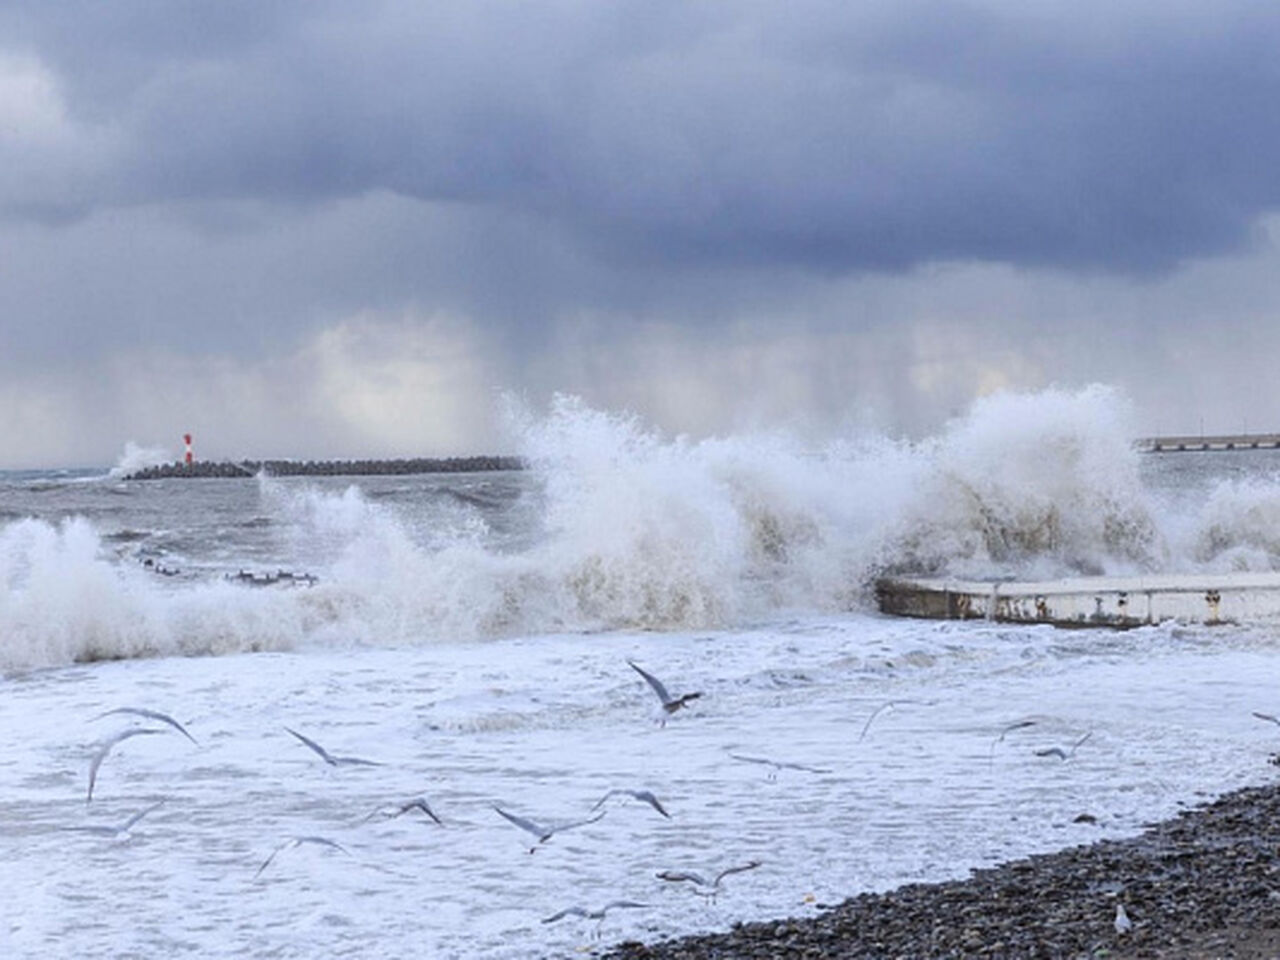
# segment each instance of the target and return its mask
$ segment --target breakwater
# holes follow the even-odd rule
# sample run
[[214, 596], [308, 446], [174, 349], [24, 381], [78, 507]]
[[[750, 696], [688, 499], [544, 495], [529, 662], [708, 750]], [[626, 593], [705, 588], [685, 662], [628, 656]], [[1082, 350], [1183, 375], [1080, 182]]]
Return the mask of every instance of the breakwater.
[[260, 460], [176, 462], [147, 467], [127, 475], [126, 480], [234, 478], [265, 474], [269, 476], [365, 476], [524, 470], [525, 464], [521, 458], [509, 456], [471, 456], [470, 457], [393, 459], [337, 460]]
[[1167, 436], [1141, 438], [1135, 442], [1136, 448], [1143, 452], [1157, 453], [1199, 451], [1219, 451], [1261, 449], [1280, 449], [1280, 433], [1263, 433], [1255, 434], [1243, 433], [1241, 434]]

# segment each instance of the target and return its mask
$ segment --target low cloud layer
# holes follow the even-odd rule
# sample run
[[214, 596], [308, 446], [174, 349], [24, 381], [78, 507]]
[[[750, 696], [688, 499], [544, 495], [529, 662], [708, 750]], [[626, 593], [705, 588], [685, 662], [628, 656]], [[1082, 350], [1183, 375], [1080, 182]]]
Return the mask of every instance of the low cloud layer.
[[[85, 396], [97, 389], [130, 420], [116, 429], [147, 443], [138, 412], [108, 386], [139, 355], [256, 379], [329, 343], [372, 406], [311, 436], [324, 447], [400, 444], [376, 412], [420, 398], [437, 412], [418, 444], [469, 443], [479, 393], [565, 389], [646, 408], [673, 428], [724, 429], [741, 419], [858, 420], [860, 403], [890, 428], [921, 429], [983, 390], [1066, 378], [1116, 379], [1137, 395], [1160, 395], [1158, 371], [1104, 354], [1132, 350], [1177, 363], [1195, 331], [1226, 352], [1222, 332], [1268, 324], [1270, 214], [1277, 204], [1280, 13], [1256, 4], [777, 3], [463, 4], [294, 2], [272, 3], [0, 2], [0, 373], [23, 411], [0, 463], [69, 457], [66, 446], [33, 439], [31, 422], [71, 437]], [[462, 381], [398, 371], [381, 394], [357, 372], [378, 367], [349, 336], [354, 324], [391, 333], [411, 357], [443, 317], [470, 344], [482, 372]], [[1236, 417], [1206, 368], [1185, 396], [1214, 396], [1211, 416]], [[283, 445], [290, 424], [266, 419], [262, 443]], [[991, 340], [978, 363], [965, 360], [974, 340]], [[769, 381], [740, 402], [751, 371]], [[1237, 262], [1248, 287], [1222, 280]]]

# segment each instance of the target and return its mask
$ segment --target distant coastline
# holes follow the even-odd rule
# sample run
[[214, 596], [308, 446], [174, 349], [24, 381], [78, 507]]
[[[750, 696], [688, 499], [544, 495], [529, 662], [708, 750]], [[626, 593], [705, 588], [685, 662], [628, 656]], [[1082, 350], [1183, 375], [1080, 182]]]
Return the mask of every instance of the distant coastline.
[[474, 472], [522, 470], [527, 465], [522, 458], [509, 456], [473, 456], [469, 457], [437, 458], [336, 460], [261, 460], [176, 462], [150, 466], [127, 474], [123, 479], [130, 480], [238, 478], [264, 473], [269, 476], [360, 476]]

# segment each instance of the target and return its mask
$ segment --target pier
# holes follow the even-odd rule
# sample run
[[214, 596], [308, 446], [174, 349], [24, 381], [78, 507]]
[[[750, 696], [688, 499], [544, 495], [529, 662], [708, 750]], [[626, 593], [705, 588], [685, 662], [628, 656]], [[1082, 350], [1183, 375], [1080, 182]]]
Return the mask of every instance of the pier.
[[1021, 624], [1041, 623], [1065, 627], [1133, 627], [1171, 621], [1212, 625], [1280, 619], [1280, 573], [1262, 572], [1206, 575], [1162, 575], [1124, 578], [1090, 577], [1036, 582], [885, 578], [875, 585], [880, 609], [886, 614], [934, 619], [978, 619]]
[[1263, 449], [1280, 449], [1280, 433], [1264, 433], [1252, 434], [1244, 434], [1168, 436], [1140, 438], [1135, 443], [1136, 448], [1143, 452], [1159, 453], [1197, 451], [1217, 451]]

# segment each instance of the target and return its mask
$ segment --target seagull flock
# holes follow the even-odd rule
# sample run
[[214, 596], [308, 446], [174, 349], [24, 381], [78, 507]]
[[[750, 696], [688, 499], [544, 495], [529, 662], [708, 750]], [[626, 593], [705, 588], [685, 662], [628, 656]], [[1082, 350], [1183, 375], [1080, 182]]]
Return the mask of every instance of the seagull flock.
[[[118, 746], [133, 738], [168, 733], [180, 735], [198, 749], [201, 744], [183, 724], [168, 714], [148, 708], [125, 706], [109, 709], [91, 718], [92, 722], [119, 715], [156, 725], [130, 726], [111, 734], [99, 742], [90, 758], [85, 804], [92, 805], [103, 765]], [[563, 821], [541, 822], [492, 803], [495, 814], [537, 840], [528, 852], [533, 853], [557, 834], [601, 821], [609, 811], [605, 805], [615, 798], [627, 798], [646, 805], [665, 820], [673, 818], [670, 811], [652, 790], [619, 787], [608, 790], [595, 802], [585, 816]], [[712, 900], [719, 894], [724, 878], [762, 866], [759, 859], [725, 867], [707, 879], [695, 872], [679, 870], [659, 870], [654, 877], [666, 883], [688, 883], [695, 894]], [[268, 870], [281, 853], [303, 846], [311, 846], [350, 857], [350, 851], [336, 840], [320, 835], [289, 836], [273, 848], [250, 877], [253, 881], [270, 878]], [[659, 723], [664, 725], [667, 719], [703, 695], [699, 690], [672, 695], [662, 681], [629, 659], [626, 663], [640, 675], [659, 700]], [[446, 824], [424, 797], [416, 797], [379, 806], [358, 822], [389, 821], [415, 812], [441, 828]], [[117, 840], [126, 839], [140, 822], [167, 802], [162, 799], [133, 814], [122, 823], [66, 826], [61, 829]], [[378, 767], [384, 765], [371, 759], [336, 754], [300, 731], [285, 726], [281, 729], [330, 767]], [[547, 925], [571, 916], [597, 921], [596, 933], [610, 911], [648, 908], [650, 904], [618, 898], [599, 907], [570, 906], [542, 920]], [[734, 755], [735, 759], [772, 765], [776, 770], [793, 769], [822, 773], [831, 771], [768, 759]]]
[[[615, 797], [625, 797], [646, 805], [666, 820], [673, 815], [651, 790], [614, 787], [601, 796], [584, 816], [556, 822], [540, 822], [494, 803], [491, 808], [502, 819], [537, 840], [528, 850], [532, 854], [558, 834], [599, 822], [609, 812], [605, 805]], [[118, 707], [93, 716], [94, 722], [114, 715], [137, 718], [160, 726], [131, 726], [110, 735], [100, 742], [90, 759], [85, 804], [92, 803], [101, 768], [116, 747], [137, 736], [177, 733], [199, 749], [199, 741], [178, 721], [163, 712], [137, 707]], [[762, 861], [753, 859], [744, 863], [731, 865], [709, 874], [673, 869], [657, 871], [654, 877], [666, 884], [686, 884], [697, 895], [712, 901], [720, 894], [725, 878], [762, 867]], [[697, 690], [673, 696], [662, 681], [629, 659], [626, 663], [641, 676], [660, 702], [659, 724], [704, 695]], [[415, 813], [441, 828], [446, 824], [424, 797], [417, 797], [378, 806], [359, 822], [386, 821]], [[596, 921], [596, 937], [605, 918], [611, 911], [643, 909], [651, 905], [640, 901], [616, 899], [597, 907], [569, 906], [541, 920], [548, 925], [570, 916]], [[290, 836], [273, 848], [251, 876], [258, 882], [281, 853], [307, 844], [350, 857], [349, 850], [333, 839], [317, 835]], [[166, 803], [162, 799], [133, 814], [122, 823], [69, 826], [61, 828], [116, 840], [128, 838], [136, 825]], [[283, 730], [330, 767], [380, 767], [381, 763], [359, 757], [337, 755], [304, 734], [285, 725]], [[822, 775], [832, 773], [830, 769], [729, 751], [728, 756], [736, 761], [769, 767], [771, 781], [784, 769]], [[1065, 763], [1092, 736], [1092, 730], [1074, 740], [1069, 746], [1033, 750], [1036, 757], [1056, 757]], [[906, 704], [932, 705], [934, 701], [912, 700], [890, 700], [877, 707], [866, 720], [858, 739], [864, 739], [876, 718], [889, 709]], [[1012, 733], [1036, 726], [1039, 721], [1027, 718], [1005, 725], [991, 742], [991, 754]], [[1116, 921], [1117, 932], [1127, 931], [1128, 918], [1119, 906]], [[1254, 717], [1280, 725], [1280, 718], [1255, 712]]]

